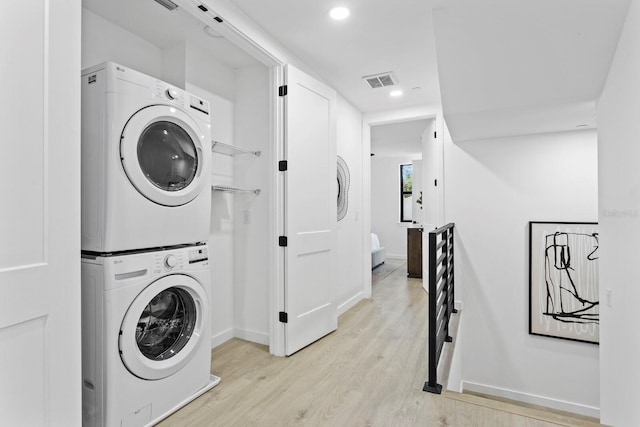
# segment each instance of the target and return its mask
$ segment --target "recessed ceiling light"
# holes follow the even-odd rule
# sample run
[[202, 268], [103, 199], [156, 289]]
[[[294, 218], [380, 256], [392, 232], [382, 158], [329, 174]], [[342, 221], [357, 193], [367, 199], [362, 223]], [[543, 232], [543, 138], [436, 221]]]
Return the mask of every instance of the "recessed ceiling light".
[[350, 15], [350, 10], [345, 7], [338, 7], [331, 9], [330, 13], [329, 13], [331, 17], [332, 18], [336, 20], [342, 20], [346, 18]]
[[398, 97], [402, 95], [404, 93], [400, 90], [395, 90], [390, 92], [390, 96], [394, 97]]

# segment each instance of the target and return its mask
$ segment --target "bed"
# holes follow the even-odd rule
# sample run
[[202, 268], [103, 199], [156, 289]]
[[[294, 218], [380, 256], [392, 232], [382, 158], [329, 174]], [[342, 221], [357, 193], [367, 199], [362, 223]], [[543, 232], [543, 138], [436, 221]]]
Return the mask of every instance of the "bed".
[[371, 232], [371, 253], [372, 269], [373, 269], [380, 265], [384, 263], [386, 256], [385, 248], [380, 245], [379, 239], [377, 235]]

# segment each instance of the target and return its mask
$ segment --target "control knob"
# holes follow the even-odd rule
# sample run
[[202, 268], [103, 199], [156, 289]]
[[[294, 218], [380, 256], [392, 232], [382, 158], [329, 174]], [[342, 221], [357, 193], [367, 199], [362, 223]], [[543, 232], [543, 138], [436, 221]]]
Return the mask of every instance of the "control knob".
[[178, 261], [175, 255], [170, 254], [166, 256], [164, 260], [164, 263], [167, 268], [171, 269], [176, 266], [176, 265]]
[[165, 92], [167, 97], [171, 100], [174, 100], [178, 98], [179, 96], [179, 91], [174, 88], [168, 88]]

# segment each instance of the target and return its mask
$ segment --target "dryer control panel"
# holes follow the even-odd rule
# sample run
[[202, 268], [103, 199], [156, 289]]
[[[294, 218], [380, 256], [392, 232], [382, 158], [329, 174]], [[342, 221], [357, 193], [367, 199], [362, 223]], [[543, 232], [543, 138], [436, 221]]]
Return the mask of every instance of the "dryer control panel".
[[209, 103], [205, 100], [189, 94], [178, 88], [171, 86], [168, 84], [157, 79], [156, 81], [155, 91], [153, 95], [155, 99], [171, 102], [173, 104], [177, 105], [186, 110], [189, 108], [198, 114], [201, 114], [205, 116], [209, 116]]
[[171, 86], [164, 82], [157, 80], [156, 85], [154, 96], [155, 98], [160, 100], [169, 101], [178, 105], [184, 108], [185, 106], [185, 93], [180, 89]]

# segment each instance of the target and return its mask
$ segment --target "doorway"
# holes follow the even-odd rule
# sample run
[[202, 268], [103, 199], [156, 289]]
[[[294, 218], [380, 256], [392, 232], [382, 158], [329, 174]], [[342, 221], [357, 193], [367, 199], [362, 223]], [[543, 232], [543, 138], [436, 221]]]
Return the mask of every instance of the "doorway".
[[[370, 183], [369, 193], [370, 219], [370, 228], [372, 235], [372, 252], [379, 241], [379, 246], [385, 248], [386, 259], [406, 262], [408, 258], [407, 240], [411, 227], [426, 231], [435, 228], [442, 220], [442, 177], [443, 151], [441, 145], [441, 133], [437, 131], [441, 121], [437, 112], [416, 112], [403, 115], [377, 115], [366, 117], [363, 133], [370, 144], [371, 153], [369, 165]], [[422, 232], [420, 240], [420, 248], [426, 248], [418, 257], [417, 263], [426, 278], [427, 264], [427, 232]], [[375, 264], [372, 259], [370, 274], [376, 275]]]

